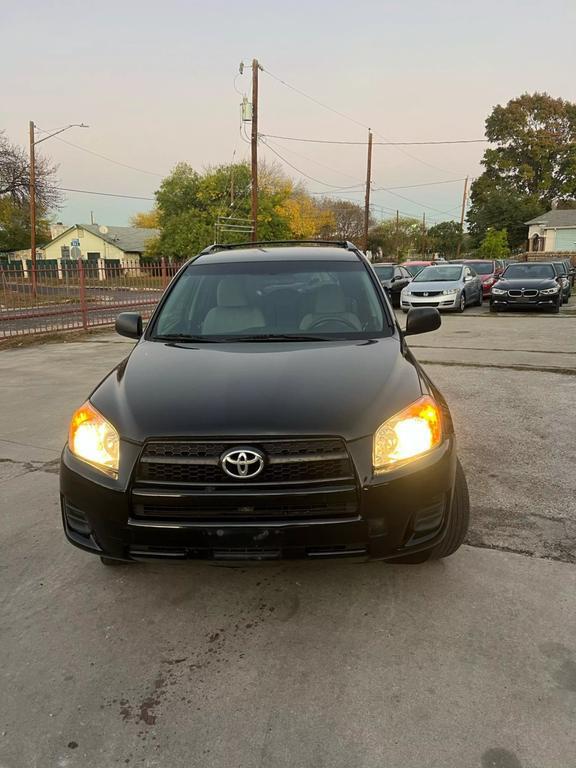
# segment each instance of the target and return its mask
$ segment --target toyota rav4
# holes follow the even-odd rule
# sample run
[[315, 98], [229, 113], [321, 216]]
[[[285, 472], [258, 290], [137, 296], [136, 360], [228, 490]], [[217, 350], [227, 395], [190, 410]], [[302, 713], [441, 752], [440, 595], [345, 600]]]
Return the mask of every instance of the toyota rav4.
[[130, 354], [100, 383], [72, 417], [61, 464], [61, 505], [65, 533], [70, 543], [100, 556], [104, 564], [159, 558], [231, 561], [342, 557], [417, 562], [449, 555], [461, 545], [468, 527], [469, 507], [466, 480], [457, 458], [451, 417], [445, 400], [412, 355], [405, 337], [438, 328], [441, 320], [436, 308], [412, 308], [401, 331], [377, 276], [362, 253], [351, 244], [317, 242], [211, 246], [178, 271], [143, 332], [141, 316], [123, 312], [115, 322], [119, 334], [138, 340]]

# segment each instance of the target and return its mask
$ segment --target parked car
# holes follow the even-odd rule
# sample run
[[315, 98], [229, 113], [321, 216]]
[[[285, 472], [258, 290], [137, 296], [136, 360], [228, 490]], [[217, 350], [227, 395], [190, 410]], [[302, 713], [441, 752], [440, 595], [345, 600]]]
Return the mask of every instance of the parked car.
[[413, 277], [417, 275], [424, 267], [434, 264], [434, 261], [405, 261], [402, 265]]
[[567, 263], [564, 261], [555, 261], [553, 264], [560, 283], [562, 288], [562, 297], [564, 302], [568, 302], [571, 296], [573, 275], [569, 269]]
[[466, 264], [472, 268], [480, 278], [482, 285], [484, 298], [489, 298], [492, 286], [498, 279], [503, 270], [503, 266], [500, 260], [479, 260], [465, 259], [460, 262]]
[[469, 503], [465, 476], [457, 459], [452, 421], [446, 402], [412, 355], [406, 355], [404, 337], [439, 328], [440, 314], [430, 307], [411, 310], [402, 332], [367, 258], [350, 243], [298, 244], [255, 244], [209, 247], [182, 268], [163, 295], [144, 331], [141, 315], [130, 312], [118, 315], [116, 330], [137, 342], [129, 355], [95, 389], [73, 415], [61, 462], [60, 491], [65, 535], [72, 544], [100, 556], [104, 564], [163, 558], [231, 561], [342, 557], [387, 559], [396, 562], [417, 562], [449, 555], [462, 544], [468, 527]]
[[516, 309], [523, 308], [549, 310], [558, 313], [562, 302], [562, 292], [553, 263], [539, 262], [528, 262], [526, 263], [515, 263], [508, 265], [499, 280], [492, 288], [490, 299], [490, 311], [494, 312], [511, 308]]
[[400, 306], [400, 295], [403, 288], [412, 280], [412, 276], [408, 270], [403, 266], [391, 264], [375, 263], [373, 267], [382, 285], [385, 289], [390, 298], [392, 304], [395, 308]]
[[471, 267], [461, 264], [439, 264], [425, 267], [401, 293], [401, 307], [406, 314], [411, 307], [435, 307], [440, 310], [451, 310], [463, 312], [468, 304], [481, 306], [483, 298], [482, 284], [480, 279]]

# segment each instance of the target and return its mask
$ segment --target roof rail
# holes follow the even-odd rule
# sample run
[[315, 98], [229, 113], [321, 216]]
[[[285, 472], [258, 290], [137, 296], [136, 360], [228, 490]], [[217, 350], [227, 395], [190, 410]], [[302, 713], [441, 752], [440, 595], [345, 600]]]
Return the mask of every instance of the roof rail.
[[271, 246], [296, 246], [300, 245], [313, 246], [325, 246], [342, 248], [348, 250], [358, 252], [358, 248], [352, 243], [348, 241], [316, 240], [277, 240], [275, 241], [264, 241], [222, 244], [215, 243], [205, 248], [199, 255], [203, 255], [213, 253], [218, 251]]

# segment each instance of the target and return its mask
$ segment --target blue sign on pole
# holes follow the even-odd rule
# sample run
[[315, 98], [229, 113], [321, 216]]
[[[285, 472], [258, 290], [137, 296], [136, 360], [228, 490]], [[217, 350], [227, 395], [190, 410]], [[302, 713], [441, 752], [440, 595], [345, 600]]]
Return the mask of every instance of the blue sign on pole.
[[80, 245], [80, 240], [78, 239], [73, 239], [71, 242], [71, 246], [74, 246], [79, 247]]

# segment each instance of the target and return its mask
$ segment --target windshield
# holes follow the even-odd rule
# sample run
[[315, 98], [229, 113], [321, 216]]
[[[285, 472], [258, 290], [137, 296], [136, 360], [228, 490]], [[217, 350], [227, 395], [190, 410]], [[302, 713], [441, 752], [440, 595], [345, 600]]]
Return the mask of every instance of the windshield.
[[494, 267], [494, 263], [491, 261], [476, 261], [472, 262], [465, 262], [470, 267], [479, 275], [487, 275], [491, 274], [495, 271]]
[[566, 264], [563, 262], [554, 262], [555, 269], [557, 273], [557, 274], [561, 274], [564, 275], [568, 272]]
[[462, 266], [430, 266], [425, 268], [415, 277], [413, 282], [434, 282], [457, 281], [460, 279], [462, 271]]
[[389, 280], [393, 278], [394, 272], [394, 266], [379, 266], [375, 265], [374, 268], [378, 276], [382, 280]]
[[268, 340], [294, 338], [301, 340], [344, 338], [367, 338], [390, 335], [392, 328], [388, 324], [375, 287], [365, 266], [359, 262], [296, 261], [274, 262], [257, 261], [233, 263], [228, 262], [191, 264], [173, 286], [154, 323], [152, 338], [208, 340]]
[[516, 263], [508, 266], [503, 274], [506, 279], [534, 279], [555, 278], [556, 274], [554, 268], [551, 264], [525, 263]]

